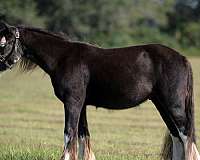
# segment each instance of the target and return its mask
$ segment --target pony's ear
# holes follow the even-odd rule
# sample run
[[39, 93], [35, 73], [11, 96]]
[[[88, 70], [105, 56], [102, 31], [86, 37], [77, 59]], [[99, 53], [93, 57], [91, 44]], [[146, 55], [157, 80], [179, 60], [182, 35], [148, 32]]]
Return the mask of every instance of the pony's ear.
[[5, 33], [7, 31], [8, 32], [12, 32], [12, 31], [14, 27], [3, 21], [0, 21], [0, 33], [3, 33], [1, 32]]
[[7, 30], [8, 30], [9, 26], [6, 22], [2, 21], [0, 21], [0, 32]]

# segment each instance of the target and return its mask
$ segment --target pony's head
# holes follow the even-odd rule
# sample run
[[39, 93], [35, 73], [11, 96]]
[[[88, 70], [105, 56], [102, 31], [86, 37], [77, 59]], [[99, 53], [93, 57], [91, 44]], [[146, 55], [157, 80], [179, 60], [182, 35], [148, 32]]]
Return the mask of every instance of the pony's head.
[[22, 48], [20, 44], [19, 38], [20, 38], [19, 30], [16, 27], [8, 25], [8, 24], [4, 22], [0, 22], [0, 71], [4, 71], [8, 69], [11, 69], [13, 66], [15, 64], [20, 60], [23, 54]]

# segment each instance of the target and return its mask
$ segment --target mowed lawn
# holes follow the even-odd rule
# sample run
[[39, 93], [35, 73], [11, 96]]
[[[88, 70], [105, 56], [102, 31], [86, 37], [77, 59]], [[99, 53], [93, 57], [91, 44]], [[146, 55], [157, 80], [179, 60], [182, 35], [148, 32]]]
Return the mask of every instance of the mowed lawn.
[[[64, 122], [63, 105], [54, 95], [48, 75], [46, 75], [38, 69], [32, 73], [22, 74], [15, 70], [4, 73], [0, 78], [0, 160], [57, 160], [61, 156], [63, 145], [63, 132]], [[165, 125], [161, 119], [159, 114], [150, 101], [149, 101], [135, 108], [119, 111], [101, 109], [90, 106], [88, 108], [88, 118], [93, 150], [97, 160], [155, 160], [159, 159], [159, 155], [166, 129]], [[194, 86], [195, 92], [196, 125], [197, 141], [200, 149], [200, 80], [200, 58], [191, 58], [190, 61], [192, 62], [195, 82]]]

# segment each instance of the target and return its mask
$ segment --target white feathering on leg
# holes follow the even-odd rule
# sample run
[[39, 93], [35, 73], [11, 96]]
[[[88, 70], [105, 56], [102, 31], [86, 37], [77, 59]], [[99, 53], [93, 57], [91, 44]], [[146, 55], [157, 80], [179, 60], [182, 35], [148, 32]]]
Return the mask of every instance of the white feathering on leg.
[[88, 139], [85, 137], [80, 137], [79, 140], [79, 160], [96, 160], [93, 152], [92, 151], [90, 147], [90, 144], [89, 139]]
[[171, 134], [172, 141], [173, 143], [172, 156], [172, 160], [185, 160], [185, 147], [183, 143], [181, 142], [179, 138], [174, 136]]
[[70, 155], [67, 149], [67, 144], [68, 146], [69, 140], [70, 140], [68, 135], [64, 134], [64, 146], [65, 144], [64, 149], [64, 160], [70, 160]]
[[70, 156], [68, 152], [65, 152], [65, 156], [64, 160], [70, 160]]
[[200, 160], [200, 156], [195, 144], [193, 143], [192, 142], [192, 146], [191, 157], [190, 155], [189, 160]]
[[94, 153], [91, 151], [90, 155], [90, 159], [88, 160], [96, 160]]
[[78, 156], [79, 160], [84, 160], [85, 144], [84, 145], [85, 139], [84, 137], [80, 137], [79, 140], [79, 149]]

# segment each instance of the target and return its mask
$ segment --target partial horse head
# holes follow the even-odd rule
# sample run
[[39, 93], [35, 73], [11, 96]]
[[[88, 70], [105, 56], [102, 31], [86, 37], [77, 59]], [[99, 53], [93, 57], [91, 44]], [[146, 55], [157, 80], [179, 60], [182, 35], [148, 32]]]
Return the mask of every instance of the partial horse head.
[[13, 26], [11, 26], [4, 22], [0, 22], [0, 71], [4, 71], [8, 69], [11, 69], [13, 66], [15, 64], [20, 60], [23, 54], [22, 48], [20, 44], [19, 37], [20, 37], [19, 32], [17, 28]]

